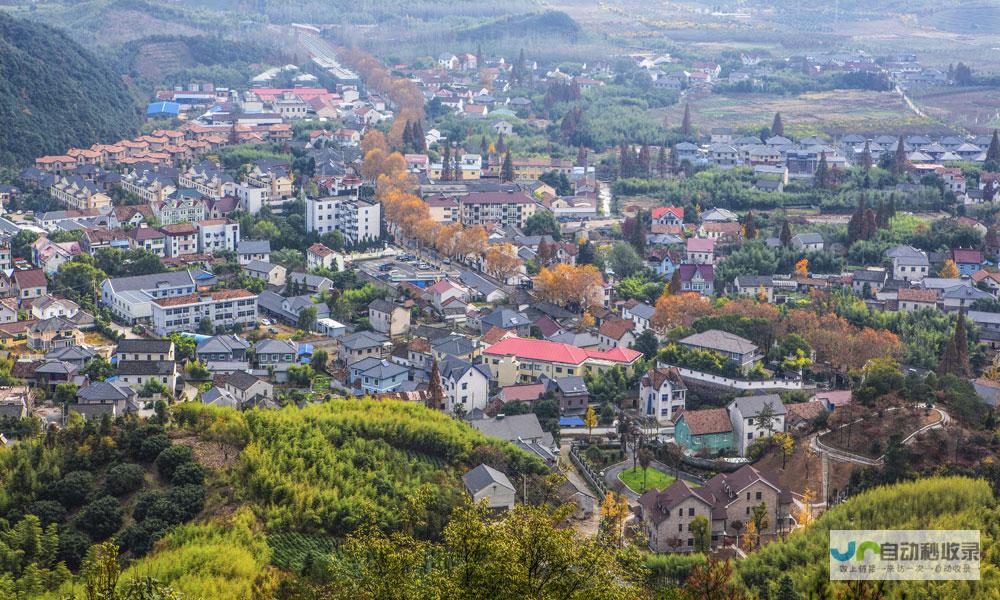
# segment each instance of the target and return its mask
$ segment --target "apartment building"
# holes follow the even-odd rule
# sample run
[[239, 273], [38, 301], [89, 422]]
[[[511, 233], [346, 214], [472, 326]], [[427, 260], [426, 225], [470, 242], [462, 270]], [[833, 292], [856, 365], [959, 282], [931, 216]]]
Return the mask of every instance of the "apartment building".
[[195, 331], [203, 319], [209, 319], [213, 326], [254, 326], [257, 320], [257, 295], [245, 289], [234, 289], [203, 293], [194, 293], [182, 296], [159, 298], [152, 301], [151, 310], [153, 329], [156, 335], [164, 336], [176, 331]]

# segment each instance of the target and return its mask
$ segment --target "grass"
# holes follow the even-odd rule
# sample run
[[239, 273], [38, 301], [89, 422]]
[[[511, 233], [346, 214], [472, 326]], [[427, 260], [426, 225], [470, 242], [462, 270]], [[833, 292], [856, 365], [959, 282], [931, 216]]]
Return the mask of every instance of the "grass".
[[639, 467], [627, 469], [617, 476], [633, 491], [640, 494], [651, 489], [656, 489], [660, 490], [664, 489], [673, 483], [676, 478], [660, 470], [650, 467], [646, 471], [646, 485], [644, 489], [643, 484], [643, 469]]

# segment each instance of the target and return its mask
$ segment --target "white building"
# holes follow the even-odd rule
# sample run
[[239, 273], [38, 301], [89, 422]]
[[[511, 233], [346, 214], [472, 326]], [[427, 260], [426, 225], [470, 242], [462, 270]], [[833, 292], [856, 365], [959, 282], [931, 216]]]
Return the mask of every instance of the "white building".
[[196, 222], [198, 249], [200, 254], [212, 254], [223, 251], [236, 251], [240, 240], [240, 227], [238, 222], [233, 222], [227, 219], [213, 219]]
[[156, 299], [188, 295], [196, 292], [196, 283], [190, 271], [178, 271], [156, 274], [110, 279], [104, 280], [101, 285], [101, 303], [109, 308], [120, 318], [129, 324], [147, 320], [152, 316], [151, 302]]
[[645, 416], [654, 418], [661, 422], [673, 421], [678, 412], [684, 410], [686, 405], [686, 387], [676, 368], [661, 368], [650, 369], [642, 378], [640, 382], [640, 409], [644, 411]]
[[328, 197], [306, 200], [306, 229], [310, 232], [327, 233], [339, 230], [348, 243], [354, 244], [365, 241], [377, 240], [381, 234], [381, 205], [348, 197]]
[[212, 326], [254, 326], [257, 321], [257, 295], [247, 290], [237, 289], [233, 290], [222, 290], [201, 294], [195, 293], [183, 296], [156, 299], [151, 304], [151, 309], [153, 328], [156, 335], [163, 336], [179, 331], [195, 331], [203, 319], [210, 319]]
[[439, 364], [439, 370], [442, 386], [445, 396], [445, 406], [439, 408], [448, 413], [453, 413], [458, 407], [466, 414], [476, 409], [485, 410], [489, 397], [489, 374], [485, 366], [473, 364], [461, 359], [451, 357]]
[[[774, 433], [784, 431], [786, 410], [779, 395], [774, 394], [767, 395], [747, 396], [734, 399], [727, 407], [733, 428], [735, 446], [740, 456], [745, 456], [748, 448], [754, 440], [764, 437], [768, 437]], [[771, 408], [771, 422], [768, 428], [761, 418], [767, 407]]]

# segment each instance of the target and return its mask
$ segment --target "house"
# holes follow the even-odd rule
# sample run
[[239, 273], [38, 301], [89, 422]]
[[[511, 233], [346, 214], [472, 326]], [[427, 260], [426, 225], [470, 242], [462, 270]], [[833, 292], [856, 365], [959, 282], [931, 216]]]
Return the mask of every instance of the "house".
[[832, 390], [818, 392], [811, 397], [810, 400], [820, 402], [826, 411], [831, 412], [852, 402], [852, 390]]
[[248, 365], [248, 352], [251, 346], [248, 340], [232, 334], [212, 336], [197, 343], [195, 354], [198, 360], [206, 364], [211, 372], [217, 370], [212, 368], [212, 364], [243, 365], [244, 370]]
[[856, 295], [864, 295], [866, 287], [872, 298], [885, 286], [888, 276], [887, 270], [881, 269], [863, 269], [854, 271], [852, 278], [852, 289]]
[[7, 417], [18, 419], [23, 418], [28, 416], [31, 404], [29, 388], [22, 386], [15, 387], [6, 387], [0, 388], [0, 418]]
[[[740, 456], [745, 456], [752, 442], [763, 437], [770, 437], [773, 433], [784, 431], [786, 409], [779, 396], [775, 394], [764, 395], [746, 396], [735, 398], [727, 407], [733, 428], [735, 447]], [[762, 422], [762, 418], [766, 418], [770, 413], [770, 423]]]
[[253, 259], [244, 266], [244, 271], [249, 277], [263, 281], [268, 285], [273, 286], [282, 286], [286, 284], [287, 271], [285, 267], [279, 264], [273, 264], [265, 261]]
[[177, 382], [177, 374], [176, 363], [172, 360], [118, 360], [118, 376], [121, 381], [137, 389], [143, 388], [146, 384], [155, 381], [161, 384], [166, 388], [167, 392], [172, 394], [176, 388]]
[[369, 323], [375, 331], [392, 337], [397, 337], [409, 333], [411, 315], [409, 309], [384, 299], [375, 299], [368, 306], [368, 313]]
[[454, 333], [443, 337], [435, 339], [430, 342], [430, 348], [432, 357], [437, 360], [442, 361], [450, 357], [456, 357], [471, 361], [479, 356], [479, 346], [468, 337]]
[[31, 305], [31, 313], [33, 318], [41, 320], [49, 319], [55, 317], [63, 317], [69, 319], [76, 315], [80, 310], [79, 305], [72, 301], [64, 298], [57, 298], [50, 295], [46, 295], [40, 298], [36, 298]]
[[284, 297], [270, 290], [265, 290], [258, 298], [258, 306], [260, 314], [270, 316], [293, 327], [299, 328], [300, 317], [306, 309], [315, 311], [315, 323], [310, 327], [317, 328], [321, 321], [329, 317], [329, 308], [326, 303], [314, 300], [314, 296], [306, 295]]
[[678, 268], [682, 291], [687, 292], [695, 292], [707, 296], [714, 294], [714, 266], [708, 264], [704, 265], [696, 264], [682, 264]]
[[254, 354], [257, 365], [261, 368], [279, 368], [286, 371], [288, 366], [297, 362], [299, 351], [298, 343], [289, 340], [269, 339], [265, 339], [256, 343], [254, 347]]
[[51, 275], [58, 271], [61, 266], [83, 251], [79, 242], [70, 242], [56, 243], [45, 237], [39, 237], [32, 245], [32, 255], [33, 263], [39, 267], [47, 274]]
[[511, 337], [483, 349], [484, 364], [489, 366], [493, 378], [502, 387], [519, 382], [526, 383], [535, 382], [542, 374], [552, 379], [570, 375], [582, 376], [588, 373], [598, 373], [619, 366], [628, 371], [643, 355], [639, 352], [625, 348], [616, 348], [605, 351], [579, 348], [568, 344], [542, 340]]
[[791, 239], [792, 246], [798, 250], [803, 251], [822, 251], [824, 247], [824, 241], [820, 233], [800, 233], [794, 235]]
[[640, 408], [646, 417], [653, 418], [662, 423], [672, 423], [677, 415], [685, 409], [687, 388], [677, 369], [668, 367], [659, 367], [647, 371], [640, 380], [639, 393]]
[[498, 328], [502, 330], [514, 332], [518, 336], [526, 337], [530, 334], [531, 320], [523, 313], [512, 310], [508, 308], [498, 308], [480, 319], [480, 332], [484, 335], [494, 327]]
[[653, 208], [651, 212], [651, 220], [654, 224], [674, 226], [683, 226], [684, 220], [684, 211], [683, 207], [671, 206]]
[[0, 298], [0, 323], [13, 323], [18, 321], [19, 312], [18, 299], [11, 297], [7, 297], [3, 298]]
[[971, 276], [982, 268], [983, 262], [983, 254], [981, 250], [973, 249], [963, 249], [960, 248], [951, 250], [951, 259], [955, 262], [961, 276], [966, 277]]
[[827, 412], [822, 403], [814, 400], [796, 403], [785, 404], [786, 413], [785, 418], [786, 431], [808, 429], [822, 415]]
[[166, 256], [166, 235], [160, 230], [144, 226], [140, 226], [128, 232], [129, 238], [129, 247], [132, 249], [141, 249], [162, 258]]
[[84, 337], [75, 324], [65, 318], [58, 316], [36, 321], [27, 328], [27, 346], [34, 350], [48, 351], [59, 348], [82, 345]]
[[793, 501], [790, 492], [780, 486], [776, 477], [764, 474], [753, 466], [746, 465], [734, 472], [717, 474], [701, 487], [693, 486], [683, 479], [679, 479], [663, 490], [649, 490], [638, 499], [637, 514], [648, 536], [650, 549], [655, 552], [692, 552], [698, 548], [690, 525], [695, 518], [703, 517], [709, 521], [712, 547], [717, 548], [732, 542], [742, 532], [733, 527], [750, 522], [753, 507], [763, 504], [768, 510], [768, 525], [760, 533], [767, 539], [772, 539], [778, 534], [789, 530], [795, 525], [790, 513]]
[[237, 408], [241, 409], [256, 406], [261, 406], [272, 401], [274, 396], [273, 385], [267, 381], [242, 370], [237, 370], [225, 376], [223, 387], [237, 402]]
[[893, 270], [893, 279], [913, 282], [914, 281], [920, 281], [928, 275], [930, 264], [926, 253], [908, 246], [898, 246], [887, 251], [886, 254], [892, 260]]
[[291, 286], [296, 290], [298, 294], [322, 294], [327, 292], [334, 288], [334, 284], [332, 280], [322, 276], [298, 272], [292, 272], [286, 276], [287, 285]]
[[713, 455], [733, 448], [733, 427], [727, 410], [723, 408], [712, 408], [699, 410], [683, 411], [675, 419], [675, 430], [674, 435], [677, 444], [694, 454], [704, 453]]
[[64, 347], [53, 349], [45, 354], [45, 360], [57, 360], [75, 365], [82, 370], [97, 354], [92, 350], [83, 346], [64, 346]]
[[1000, 400], [1000, 382], [995, 381], [984, 377], [979, 377], [972, 382], [975, 390], [980, 399], [989, 406], [995, 409], [998, 405], [998, 400]]
[[625, 304], [622, 308], [622, 317], [631, 320], [634, 325], [634, 333], [636, 336], [641, 335], [646, 330], [652, 328], [652, 321], [655, 314], [655, 307], [649, 304], [632, 300]]
[[343, 270], [343, 264], [337, 262], [337, 254], [331, 249], [318, 242], [311, 245], [306, 251], [307, 266], [310, 270], [318, 268], [329, 269], [337, 268], [337, 270]]
[[492, 304], [503, 301], [507, 295], [501, 288], [482, 276], [470, 270], [462, 270], [459, 275], [459, 281], [469, 290], [472, 300], [477, 300]]
[[487, 507], [490, 511], [501, 512], [513, 509], [516, 498], [516, 489], [505, 474], [484, 464], [480, 465], [464, 474], [462, 478], [467, 492], [475, 504], [485, 501]]
[[552, 435], [543, 431], [536, 415], [532, 413], [517, 415], [498, 415], [494, 418], [470, 420], [469, 424], [488, 437], [513, 443], [522, 449], [540, 458], [548, 464], [553, 465], [557, 460], [555, 443]]
[[445, 399], [444, 406], [436, 407], [448, 413], [467, 414], [474, 410], [485, 410], [489, 399], [489, 384], [490, 376], [488, 368], [483, 365], [475, 365], [460, 358], [450, 357], [439, 363], [438, 368]]
[[938, 291], [933, 289], [900, 288], [897, 292], [897, 310], [903, 312], [910, 312], [925, 308], [936, 309], [938, 300]]
[[136, 391], [128, 384], [118, 381], [111, 382], [99, 381], [77, 389], [75, 401], [68, 406], [70, 410], [79, 414], [87, 419], [99, 419], [105, 415], [115, 418], [138, 409]]
[[253, 261], [269, 262], [270, 254], [270, 240], [241, 240], [238, 245], [237, 250], [238, 259], [241, 266], [245, 266], [249, 264]]
[[571, 375], [553, 379], [544, 377], [540, 378], [545, 382], [546, 390], [553, 392], [559, 403], [561, 415], [580, 415], [585, 413], [590, 402], [590, 395], [589, 390], [583, 377], [575, 375]]
[[409, 370], [399, 364], [371, 356], [349, 365], [349, 382], [356, 393], [372, 394], [376, 395], [396, 391], [408, 378]]
[[41, 297], [47, 293], [47, 282], [45, 272], [41, 269], [32, 269], [30, 270], [17, 270], [13, 272], [14, 286], [17, 297], [21, 300]]
[[464, 301], [468, 301], [468, 294], [466, 290], [447, 279], [442, 279], [427, 288], [423, 294], [423, 298], [428, 301], [440, 312], [445, 304], [451, 300], [456, 299]]
[[365, 358], [371, 357], [382, 358], [389, 343], [389, 339], [385, 336], [374, 332], [362, 331], [342, 337], [338, 341], [338, 358], [343, 364], [348, 366]]
[[966, 310], [978, 300], [990, 300], [994, 299], [993, 295], [970, 285], [956, 285], [942, 291], [940, 296], [942, 308], [946, 311], [961, 310]]
[[714, 254], [715, 240], [710, 238], [689, 238], [686, 242], [685, 251], [686, 263], [698, 265], [705, 264], [712, 264], [714, 261]]
[[613, 348], [629, 348], [635, 343], [636, 335], [634, 332], [635, 325], [631, 320], [625, 319], [607, 319], [602, 322], [598, 329], [599, 350], [609, 350]]
[[735, 278], [733, 282], [732, 289], [734, 295], [760, 298], [769, 303], [774, 303], [774, 293], [775, 289], [773, 277], [769, 275], [740, 275]]
[[165, 235], [165, 253], [167, 257], [173, 258], [185, 256], [199, 253], [198, 234], [198, 229], [194, 224], [185, 222], [167, 225], [165, 225], [159, 230]]
[[737, 215], [731, 211], [723, 208], [713, 208], [706, 211], [701, 214], [701, 220], [703, 223], [708, 222], [737, 222], [739, 219]]
[[144, 339], [140, 338], [132, 339], [124, 338], [119, 340], [114, 356], [114, 360], [119, 361], [175, 361], [175, 350], [173, 342], [168, 339]]
[[679, 341], [681, 345], [687, 348], [713, 351], [721, 354], [745, 372], [750, 370], [754, 365], [762, 359], [757, 346], [749, 340], [728, 332], [714, 329], [694, 334], [684, 338]]

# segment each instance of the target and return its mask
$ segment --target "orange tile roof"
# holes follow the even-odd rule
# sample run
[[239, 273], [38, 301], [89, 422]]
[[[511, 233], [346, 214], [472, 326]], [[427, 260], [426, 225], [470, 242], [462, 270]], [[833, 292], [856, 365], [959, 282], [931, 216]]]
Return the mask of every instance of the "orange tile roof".
[[197, 293], [180, 296], [156, 299], [154, 302], [159, 305], [164, 307], [198, 303], [207, 297], [214, 301], [218, 301], [256, 297], [256, 294], [244, 289], [228, 289], [226, 290], [220, 290], [206, 294], [199, 294]]

